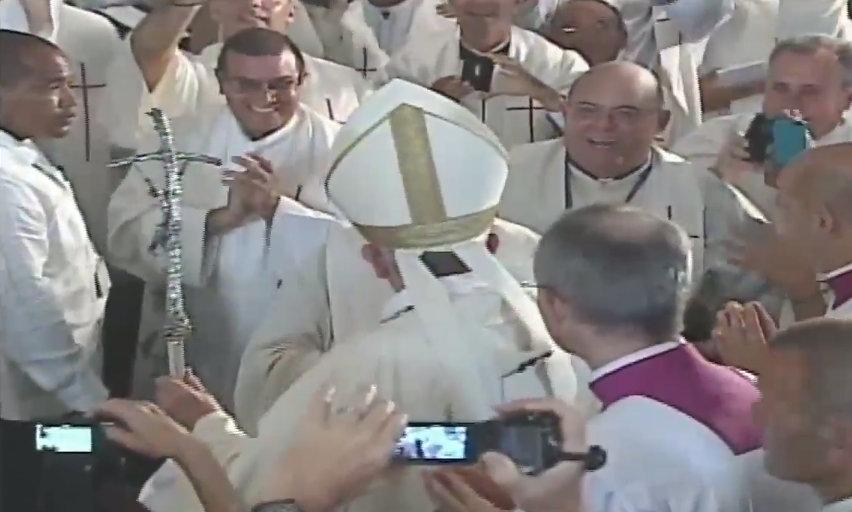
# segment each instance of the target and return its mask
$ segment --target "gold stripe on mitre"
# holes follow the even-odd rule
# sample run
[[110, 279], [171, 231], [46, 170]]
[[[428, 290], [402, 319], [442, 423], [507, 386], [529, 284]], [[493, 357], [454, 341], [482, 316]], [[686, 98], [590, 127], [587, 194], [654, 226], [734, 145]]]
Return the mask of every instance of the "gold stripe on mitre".
[[371, 226], [354, 224], [357, 230], [369, 241], [383, 247], [398, 249], [425, 249], [451, 245], [473, 239], [489, 230], [497, 213], [497, 206], [472, 214], [458, 217], [450, 218], [438, 223], [426, 224], [411, 224], [403, 226]]

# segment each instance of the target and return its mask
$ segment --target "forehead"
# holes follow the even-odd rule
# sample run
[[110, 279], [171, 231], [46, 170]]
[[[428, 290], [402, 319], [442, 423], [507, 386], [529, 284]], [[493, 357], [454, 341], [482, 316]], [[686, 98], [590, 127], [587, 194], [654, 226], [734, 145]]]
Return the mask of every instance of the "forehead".
[[841, 72], [840, 62], [833, 52], [825, 48], [821, 48], [814, 52], [783, 52], [777, 55], [771, 64], [769, 71], [770, 77], [776, 78], [794, 75], [809, 79], [815, 82], [829, 75]]
[[52, 79], [61, 79], [70, 75], [70, 65], [65, 55], [57, 49], [44, 46], [31, 49], [24, 54], [22, 61], [26, 67], [26, 78], [38, 80]]
[[571, 101], [618, 105], [629, 105], [646, 108], [656, 101], [656, 91], [652, 79], [646, 79], [635, 73], [606, 71], [591, 74], [584, 77], [575, 85], [571, 93]]
[[290, 51], [285, 50], [281, 55], [252, 56], [231, 51], [227, 54], [226, 59], [227, 74], [233, 77], [237, 76], [251, 78], [275, 78], [287, 76], [297, 77], [299, 72], [295, 55]]

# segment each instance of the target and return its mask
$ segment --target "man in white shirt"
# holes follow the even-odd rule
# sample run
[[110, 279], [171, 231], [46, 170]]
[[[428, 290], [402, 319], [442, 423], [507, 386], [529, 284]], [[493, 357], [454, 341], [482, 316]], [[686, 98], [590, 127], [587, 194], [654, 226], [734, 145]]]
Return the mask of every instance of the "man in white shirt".
[[[554, 91], [565, 92], [578, 75], [588, 69], [588, 65], [576, 52], [563, 50], [537, 34], [512, 26], [512, 18], [517, 6], [512, 0], [458, 0], [454, 5], [459, 27], [436, 34], [425, 43], [414, 40], [391, 59], [385, 70], [387, 77], [405, 79], [437, 91], [458, 101], [470, 110], [497, 135], [505, 147], [554, 138], [558, 133], [548, 116], [548, 111], [558, 110], [558, 101], [548, 101], [547, 95]], [[520, 78], [530, 76], [544, 87], [538, 89], [542, 95], [528, 89]]]
[[[546, 232], [536, 252], [535, 269], [538, 304], [549, 331], [561, 348], [585, 360], [592, 369], [590, 388], [603, 404], [603, 411], [591, 419], [587, 428], [588, 443], [603, 446], [608, 454], [606, 466], [585, 476], [584, 487], [587, 512], [622, 510], [684, 512], [763, 510], [802, 512], [814, 509], [814, 496], [805, 489], [773, 480], [762, 470], [760, 462], [761, 433], [751, 418], [751, 408], [759, 398], [757, 389], [737, 371], [709, 363], [692, 347], [678, 337], [681, 316], [690, 284], [691, 258], [687, 234], [673, 223], [627, 205], [596, 205], [567, 213]], [[784, 496], [783, 506], [767, 507], [763, 500]]]
[[560, 47], [577, 51], [591, 66], [617, 59], [626, 47], [628, 34], [626, 26], [619, 10], [606, 0], [572, 0], [561, 3], [539, 32], [549, 40]]
[[[220, 169], [196, 162], [185, 166], [183, 226], [184, 259], [188, 312], [196, 324], [192, 339], [186, 346], [189, 360], [220, 401], [229, 408], [242, 351], [273, 296], [289, 277], [289, 268], [299, 263], [297, 254], [313, 254], [328, 221], [301, 203], [325, 207], [322, 185], [328, 164], [329, 150], [339, 126], [300, 104], [299, 91], [304, 65], [300, 51], [283, 35], [270, 29], [254, 28], [239, 32], [225, 42], [218, 75], [228, 106], [213, 108], [173, 126], [178, 150], [204, 154], [222, 159], [226, 168], [224, 185]], [[162, 215], [159, 200], [151, 195], [151, 187], [163, 188], [163, 171], [159, 162], [146, 162], [135, 165], [110, 201], [109, 248], [115, 264], [147, 281], [140, 337], [140, 352], [135, 378], [135, 393], [149, 396], [153, 377], [164, 373], [165, 347], [160, 340], [165, 293], [164, 285], [165, 255], [160, 244]]]
[[[122, 80], [123, 85], [136, 91], [139, 98], [140, 129], [145, 132], [149, 125], [142, 115], [152, 106], [160, 108], [172, 119], [194, 114], [206, 108], [218, 106], [225, 103], [214, 71], [224, 40], [247, 27], [267, 27], [286, 34], [293, 19], [293, 4], [288, 0], [258, 3], [247, 0], [211, 0], [211, 14], [220, 27], [220, 42], [209, 46], [197, 57], [190, 56], [178, 50], [178, 42], [197, 10], [198, 3], [166, 2], [155, 8], [129, 36], [129, 44], [124, 46], [125, 60], [110, 70], [111, 75]], [[356, 71], [306, 54], [302, 101], [310, 108], [334, 121], [343, 122], [358, 105], [369, 88]]]
[[797, 324], [778, 334], [772, 341], [767, 369], [760, 377], [761, 401], [754, 411], [764, 430], [765, 448], [765, 463], [768, 470], [777, 477], [810, 485], [820, 496], [824, 504], [823, 512], [852, 512], [852, 402], [850, 398], [850, 367], [852, 363], [852, 324], [848, 320], [818, 319]]
[[93, 247], [70, 185], [63, 175], [33, 143], [32, 138], [62, 138], [70, 132], [77, 105], [70, 87], [72, 71], [68, 60], [59, 48], [37, 36], [0, 30], [0, 163], [0, 346], [0, 419], [27, 420], [58, 416], [73, 411], [89, 412], [108, 396], [99, 376], [99, 358], [101, 325], [110, 282], [102, 260]]

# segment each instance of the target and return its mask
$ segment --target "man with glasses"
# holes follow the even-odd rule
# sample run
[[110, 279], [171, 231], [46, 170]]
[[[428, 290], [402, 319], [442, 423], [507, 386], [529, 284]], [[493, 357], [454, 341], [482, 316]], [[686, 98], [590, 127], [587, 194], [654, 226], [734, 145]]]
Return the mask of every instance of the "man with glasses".
[[[187, 357], [217, 397], [230, 408], [233, 387], [244, 344], [275, 291], [281, 287], [286, 267], [296, 259], [279, 251], [290, 251], [293, 246], [281, 242], [284, 233], [307, 232], [296, 237], [302, 247], [310, 246], [315, 225], [328, 223], [303, 203], [322, 208], [325, 203], [322, 182], [337, 124], [304, 107], [299, 101], [305, 70], [303, 56], [287, 37], [271, 29], [250, 28], [231, 37], [224, 44], [216, 73], [227, 105], [174, 124], [177, 150], [202, 153], [222, 159], [225, 171], [202, 163], [190, 163], [184, 169], [183, 255], [189, 313], [196, 325]], [[147, 281], [140, 336], [141, 344], [135, 378], [135, 393], [146, 395], [154, 376], [164, 374], [164, 347], [158, 342], [162, 321], [165, 260], [163, 246], [157, 244], [162, 216], [158, 199], [151, 195], [151, 187], [163, 187], [163, 172], [159, 161], [135, 165], [110, 201], [108, 245], [115, 264]]]

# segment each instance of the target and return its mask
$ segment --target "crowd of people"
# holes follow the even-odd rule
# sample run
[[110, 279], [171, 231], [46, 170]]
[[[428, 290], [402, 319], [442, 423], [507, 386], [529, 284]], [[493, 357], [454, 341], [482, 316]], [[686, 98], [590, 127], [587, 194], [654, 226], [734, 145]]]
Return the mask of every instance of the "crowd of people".
[[[135, 506], [156, 512], [502, 512], [852, 512], [852, 117], [852, 22], [846, 0], [154, 0], [150, 3], [0, 0], [0, 485], [27, 488], [9, 448], [13, 425], [83, 416], [103, 426], [110, 441], [151, 459], [167, 459], [131, 489]], [[605, 450], [602, 466], [566, 459], [535, 475], [524, 474], [505, 453], [486, 452], [476, 464], [425, 469], [394, 457], [408, 422], [478, 422], [532, 413], [554, 415], [566, 454]], [[149, 114], [154, 108], [170, 119], [174, 148], [181, 160], [180, 254], [167, 247], [164, 162], [152, 159], [115, 167], [111, 162], [164, 148]], [[168, 271], [178, 257], [191, 332], [186, 342], [186, 377], [171, 376], [167, 342]], [[29, 511], [11, 502], [9, 489], [0, 489], [2, 509]], [[801, 143], [779, 127], [801, 127]], [[771, 139], [762, 157], [757, 134]]]

